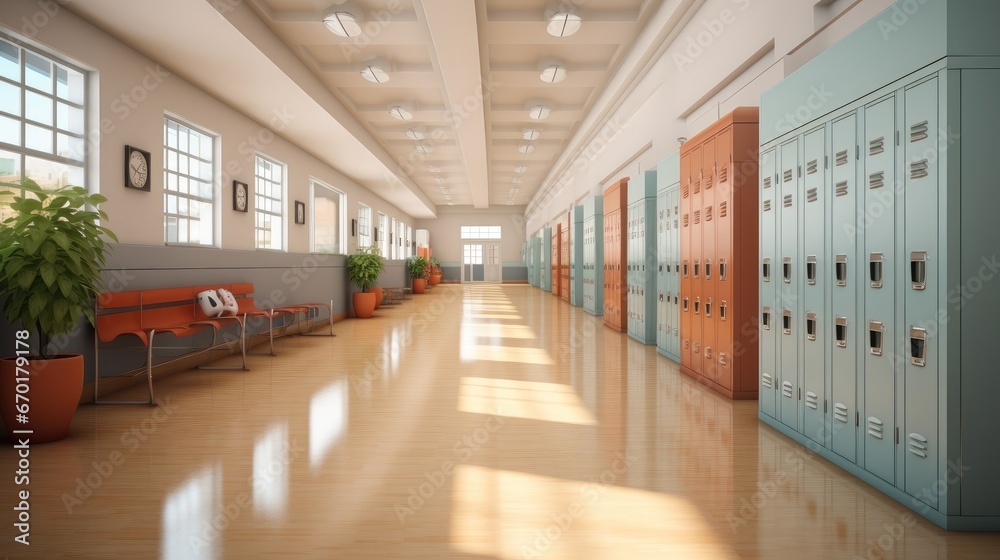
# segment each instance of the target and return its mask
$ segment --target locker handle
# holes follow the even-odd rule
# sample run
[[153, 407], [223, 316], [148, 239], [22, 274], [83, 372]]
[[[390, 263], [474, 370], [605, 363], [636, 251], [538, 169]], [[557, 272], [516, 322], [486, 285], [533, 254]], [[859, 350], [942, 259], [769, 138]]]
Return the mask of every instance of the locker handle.
[[723, 281], [727, 279], [727, 263], [726, 259], [720, 259], [719, 266], [719, 279]]
[[835, 257], [835, 267], [836, 281], [837, 285], [842, 287], [847, 285], [848, 271], [848, 256], [842, 254]]
[[788, 309], [784, 309], [782, 319], [783, 334], [787, 335], [791, 335], [792, 321], [792, 311]]
[[762, 261], [762, 276], [764, 282], [770, 282], [770, 276], [771, 278], [770, 269], [770, 258], [764, 258]]
[[870, 253], [870, 284], [872, 288], [881, 288], [883, 284], [883, 275], [884, 253]]
[[664, 301], [664, 297], [662, 293], [663, 292], [659, 293], [659, 301], [662, 302]]
[[807, 256], [806, 270], [807, 274], [807, 283], [810, 285], [816, 285], [817, 279], [817, 271], [818, 265], [816, 256]]
[[726, 321], [727, 317], [727, 302], [723, 299], [720, 304], [719, 312], [721, 321]]
[[707, 279], [711, 279], [711, 259], [707, 259], [705, 263], [705, 278]]
[[883, 356], [883, 341], [884, 327], [882, 321], [870, 321], [869, 324], [870, 348], [870, 353], [875, 356]]
[[845, 348], [847, 347], [848, 330], [848, 318], [841, 316], [837, 316], [835, 319], [835, 325], [836, 347]]
[[683, 309], [686, 313], [689, 309], [689, 299], [690, 298], [687, 297], [683, 298]]
[[700, 264], [698, 260], [695, 260], [694, 265], [694, 278], [700, 278], [699, 273], [700, 275]]
[[683, 277], [688, 277], [689, 267], [688, 262], [689, 261], [685, 260], [682, 265], [682, 269]]
[[928, 252], [921, 251], [917, 252], [911, 252], [910, 260], [911, 284], [913, 290], [924, 290], [926, 287], [926, 267], [928, 259]]
[[662, 273], [663, 271], [663, 266], [661, 263], [658, 267], [658, 272]]
[[771, 326], [771, 308], [767, 306], [764, 306], [761, 315], [761, 325], [764, 330], [770, 330]]
[[806, 317], [806, 330], [807, 340], [812, 341], [817, 341], [817, 317], [815, 312], [807, 312]]
[[705, 305], [705, 316], [707, 317], [711, 317], [712, 298], [709, 298]]
[[926, 353], [927, 331], [925, 328], [911, 327], [910, 332], [910, 344], [911, 364], [918, 367], [925, 367], [926, 363]]
[[699, 314], [700, 302], [700, 297], [696, 297], [694, 301], [694, 312], [695, 314]]
[[792, 257], [785, 257], [783, 260], [783, 277], [785, 283], [791, 283], [792, 271]]

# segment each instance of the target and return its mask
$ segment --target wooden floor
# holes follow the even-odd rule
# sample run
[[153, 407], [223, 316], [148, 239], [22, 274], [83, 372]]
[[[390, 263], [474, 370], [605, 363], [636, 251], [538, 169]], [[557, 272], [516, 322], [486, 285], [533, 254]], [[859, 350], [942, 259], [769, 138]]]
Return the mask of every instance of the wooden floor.
[[601, 325], [601, 321], [531, 286], [441, 286], [368, 319], [337, 322], [337, 337], [287, 337], [278, 343], [278, 357], [252, 356], [249, 372], [190, 371], [157, 382], [162, 407], [85, 405], [78, 411], [69, 440], [30, 448], [30, 547], [13, 542], [16, 454], [7, 446], [0, 453], [0, 495], [1, 557], [188, 560], [267, 558], [490, 559], [554, 558], [578, 560], [618, 559], [831, 558], [1000, 558], [1000, 534], [946, 533], [757, 421], [756, 402], [726, 401], [679, 373], [677, 364]]

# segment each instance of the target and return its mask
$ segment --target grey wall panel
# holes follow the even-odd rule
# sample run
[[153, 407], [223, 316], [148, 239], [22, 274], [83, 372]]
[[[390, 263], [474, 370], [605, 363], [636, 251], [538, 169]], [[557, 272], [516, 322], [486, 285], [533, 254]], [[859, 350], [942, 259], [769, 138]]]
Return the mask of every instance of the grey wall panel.
[[502, 269], [502, 277], [504, 282], [514, 282], [527, 281], [528, 277], [528, 271], [526, 266], [507, 265], [505, 264]]

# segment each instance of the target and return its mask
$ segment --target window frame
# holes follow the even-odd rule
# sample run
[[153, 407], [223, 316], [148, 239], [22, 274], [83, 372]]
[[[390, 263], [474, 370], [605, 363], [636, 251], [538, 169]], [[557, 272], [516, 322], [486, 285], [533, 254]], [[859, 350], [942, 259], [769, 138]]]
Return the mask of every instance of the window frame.
[[[316, 254], [325, 254], [346, 255], [346, 244], [347, 196], [345, 192], [325, 182], [314, 177], [310, 177], [309, 196], [309, 240], [309, 252]], [[316, 251], [316, 227], [319, 225], [316, 218], [316, 193], [317, 187], [329, 190], [340, 198], [337, 202], [336, 250], [331, 253]]]
[[358, 247], [372, 247], [372, 208], [364, 203], [358, 202]]
[[[267, 251], [288, 252], [288, 210], [287, 206], [288, 192], [288, 182], [287, 165], [275, 158], [261, 152], [255, 152], [254, 165], [254, 238], [256, 250]], [[279, 213], [263, 210], [258, 202], [258, 197], [274, 200], [274, 197], [265, 197], [261, 193], [259, 181], [263, 180], [274, 184], [273, 180], [266, 179], [258, 175], [259, 158], [281, 169], [282, 174], [280, 188], [281, 197], [278, 201]], [[260, 247], [259, 242], [259, 234], [261, 230], [258, 225], [258, 214], [264, 214], [272, 216], [278, 216], [281, 220], [281, 247]]]
[[[164, 120], [163, 139], [163, 182], [162, 186], [164, 198], [163, 204], [164, 230], [164, 244], [170, 246], [207, 247], [220, 247], [221, 230], [220, 177], [220, 169], [218, 163], [221, 153], [221, 135], [173, 112], [165, 111], [163, 115]], [[210, 202], [211, 206], [210, 216], [212, 220], [211, 232], [212, 240], [207, 243], [199, 243], [176, 241], [168, 241], [167, 236], [167, 221], [169, 217], [167, 199], [168, 193], [191, 200], [196, 198], [173, 190], [168, 190], [168, 173], [174, 173], [180, 175], [179, 171], [171, 171], [168, 167], [168, 150], [172, 150], [180, 154], [180, 149], [169, 148], [167, 140], [168, 128], [168, 121], [173, 121], [178, 125], [189, 129], [211, 139], [212, 143], [211, 152], [211, 177], [209, 181], [212, 195], [210, 199], [198, 197], [199, 202]], [[188, 179], [192, 178], [190, 174], [185, 174]], [[204, 161], [199, 155], [196, 159]], [[190, 158], [190, 153], [183, 154]], [[190, 215], [183, 217], [190, 219]]]
[[378, 245], [383, 257], [387, 259], [389, 258], [388, 254], [389, 240], [387, 233], [389, 226], [388, 216], [382, 212], [377, 212], [378, 220], [378, 225], [376, 229], [378, 235], [375, 241]]
[[460, 239], [465, 240], [484, 240], [482, 239], [498, 240], [502, 239], [502, 226], [496, 225], [473, 225], [469, 226], [460, 226]]

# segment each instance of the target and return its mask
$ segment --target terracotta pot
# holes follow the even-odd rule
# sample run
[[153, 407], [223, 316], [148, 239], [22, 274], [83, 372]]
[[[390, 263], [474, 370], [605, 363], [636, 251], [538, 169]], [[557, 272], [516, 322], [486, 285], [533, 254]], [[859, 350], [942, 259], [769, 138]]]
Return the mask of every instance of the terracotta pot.
[[443, 275], [441, 274], [431, 274], [429, 280], [430, 285], [433, 286], [437, 286], [440, 282], [442, 279]]
[[356, 318], [372, 318], [376, 305], [376, 294], [372, 292], [353, 292], [353, 307]]
[[371, 292], [376, 295], [376, 301], [374, 309], [379, 309], [383, 301], [384, 297], [383, 288], [375, 286], [371, 288]]
[[426, 280], [422, 278], [416, 278], [412, 280], [412, 290], [414, 294], [420, 294], [424, 293], [426, 286]]
[[[10, 440], [28, 438], [32, 444], [59, 440], [66, 437], [82, 393], [84, 374], [84, 361], [82, 355], [57, 355], [47, 360], [42, 360], [37, 356], [22, 356], [28, 360], [18, 369], [17, 358], [0, 358], [0, 411]], [[28, 403], [26, 415], [28, 419], [27, 423], [18, 422], [18, 415], [23, 413], [17, 407]], [[13, 430], [33, 430], [32, 434], [14, 434]], [[26, 400], [17, 400], [17, 394], [25, 395]]]

